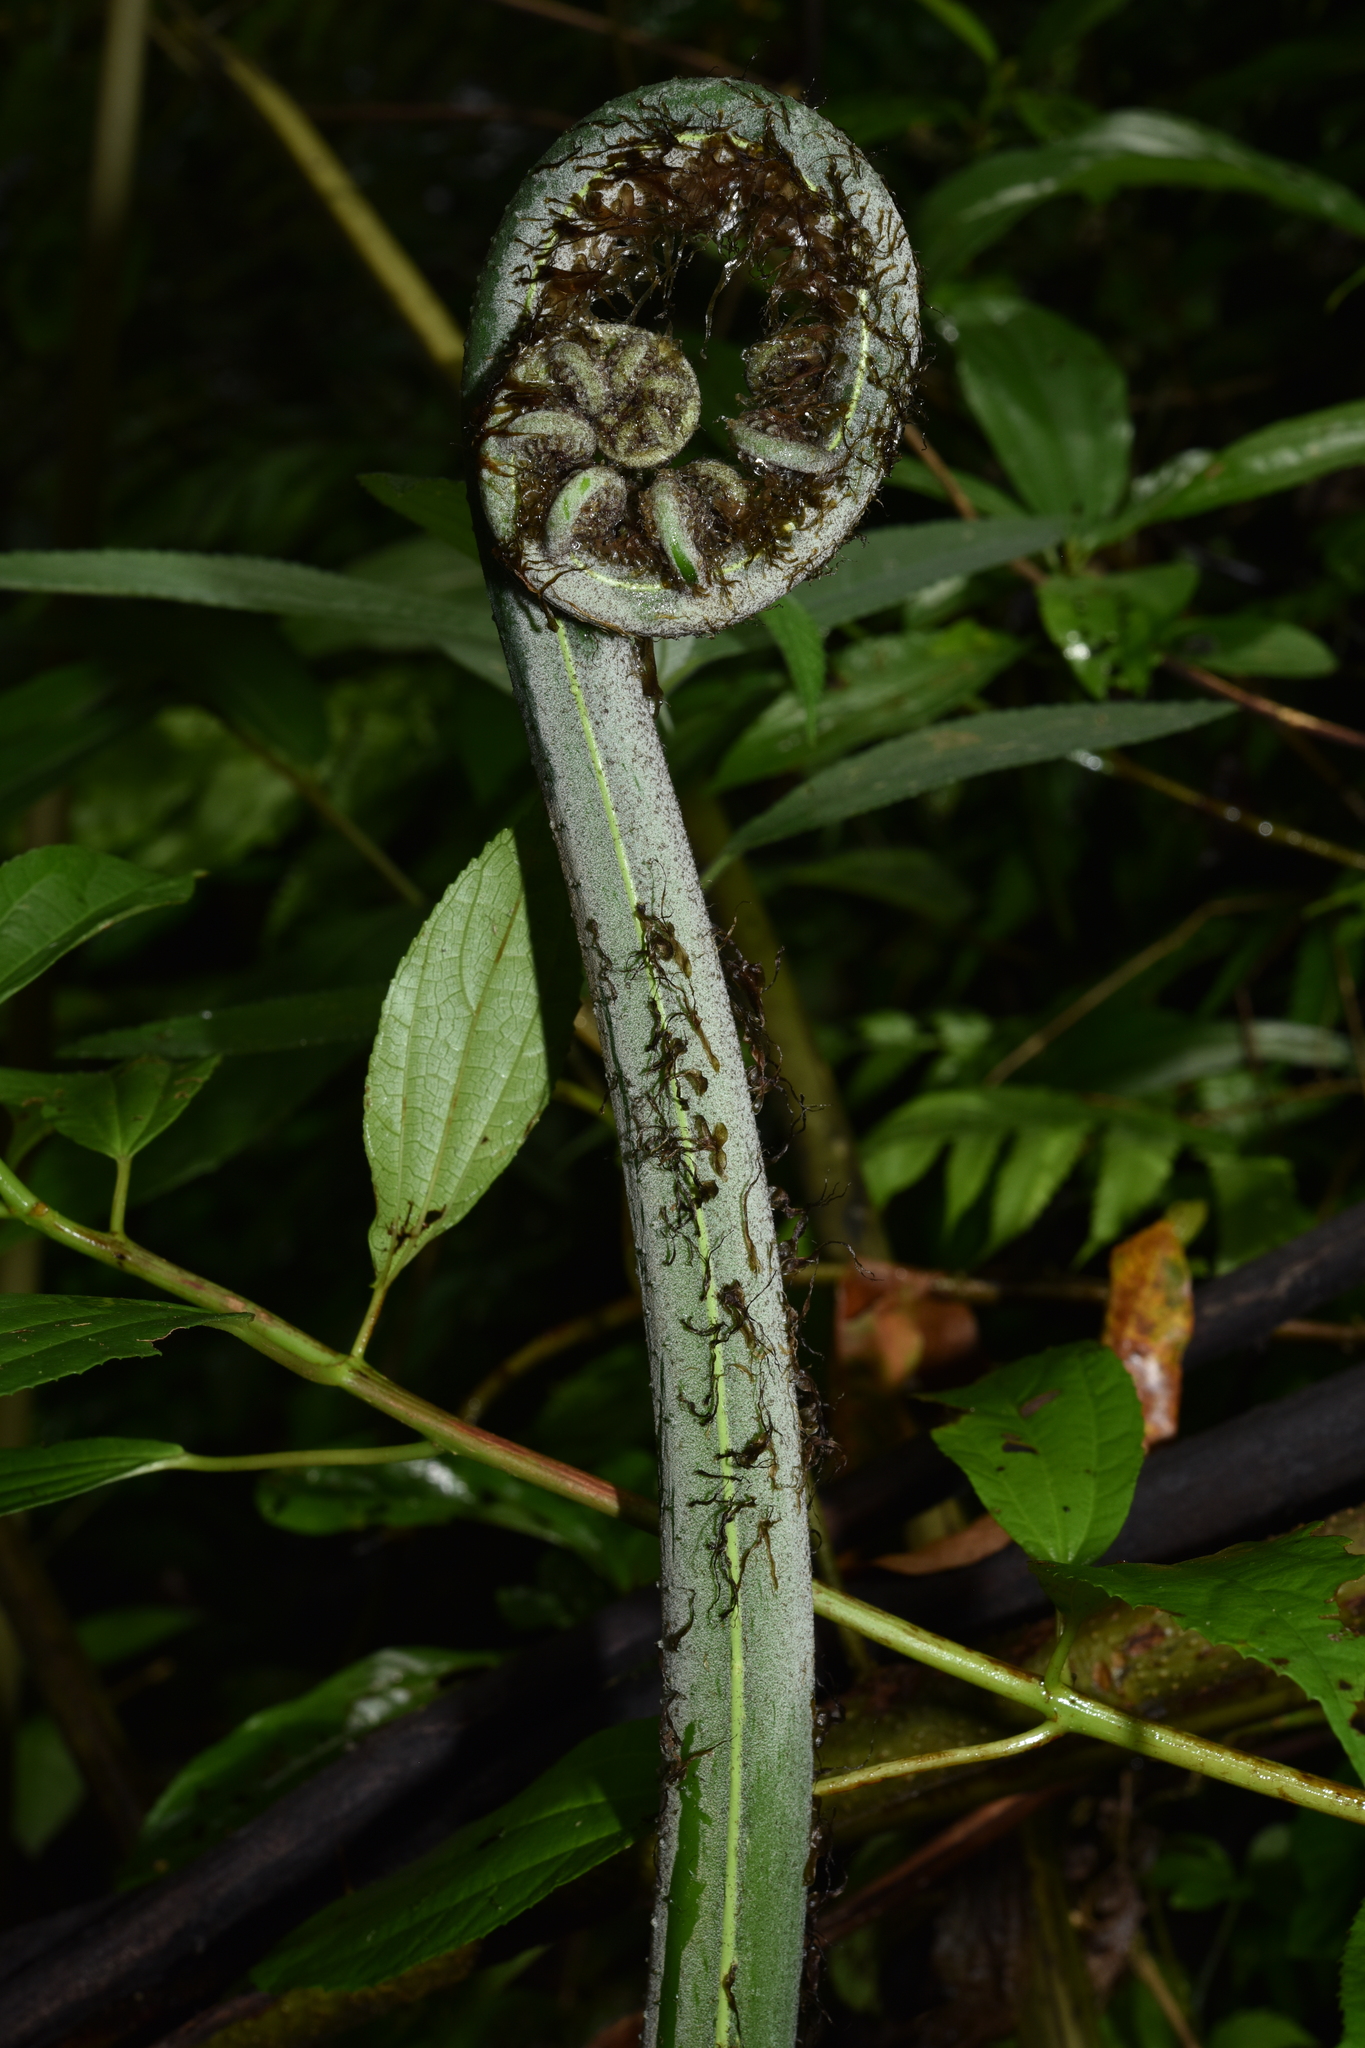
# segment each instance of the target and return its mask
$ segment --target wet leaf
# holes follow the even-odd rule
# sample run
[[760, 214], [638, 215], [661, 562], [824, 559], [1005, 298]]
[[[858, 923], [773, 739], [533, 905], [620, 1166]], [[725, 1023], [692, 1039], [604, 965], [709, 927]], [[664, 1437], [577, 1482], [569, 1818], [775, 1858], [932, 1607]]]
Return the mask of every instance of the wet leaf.
[[385, 1288], [429, 1240], [459, 1222], [519, 1149], [548, 1102], [548, 1070], [524, 892], [513, 834], [501, 832], [446, 892], [403, 960], [386, 995], [367, 1080], [364, 1130], [378, 1207], [369, 1238], [378, 1285]]
[[970, 1387], [936, 1392], [936, 1399], [970, 1411], [961, 1419], [934, 1431], [935, 1442], [963, 1469], [984, 1506], [1032, 1557], [1060, 1564], [1100, 1556], [1116, 1538], [1126, 1518], [1142, 1460], [1142, 1414], [1131, 1379], [1113, 1353], [1092, 1341], [1063, 1346], [991, 1373]]
[[1190, 1271], [1181, 1241], [1170, 1223], [1162, 1219], [1113, 1249], [1110, 1259], [1110, 1290], [1101, 1341], [1118, 1356], [1134, 1381], [1144, 1415], [1144, 1444], [1149, 1447], [1178, 1433], [1183, 1357], [1194, 1327], [1193, 1291]]
[[752, 847], [767, 844], [890, 805], [961, 780], [1063, 757], [1078, 751], [1097, 752], [1190, 730], [1226, 714], [1222, 707], [1190, 703], [1163, 703], [1146, 705], [1064, 705], [986, 713], [950, 721], [880, 745], [823, 770], [740, 829], [729, 842], [721, 864]]
[[916, 241], [930, 278], [953, 275], [1039, 204], [1062, 193], [1079, 192], [1097, 201], [1126, 186], [1180, 185], [1245, 192], [1358, 235], [1365, 235], [1365, 205], [1345, 187], [1297, 165], [1250, 148], [1226, 134], [1163, 111], [1128, 109], [1106, 115], [1067, 138], [1039, 148], [996, 152], [939, 183], [920, 211]]
[[1103, 699], [1112, 688], [1145, 695], [1153, 671], [1162, 658], [1170, 624], [1190, 601], [1198, 582], [1198, 571], [1192, 564], [1176, 563], [1104, 576], [1051, 577], [1039, 590], [1039, 610], [1049, 634], [1082, 686], [1094, 697]]
[[1365, 1696], [1365, 1642], [1348, 1624], [1335, 1600], [1337, 1588], [1360, 1577], [1360, 1559], [1347, 1551], [1341, 1539], [1308, 1529], [1175, 1565], [1099, 1565], [1079, 1558], [1067, 1576], [1136, 1607], [1153, 1606], [1215, 1643], [1275, 1668], [1321, 1705], [1336, 1736], [1357, 1771], [1365, 1770], [1365, 1735], [1351, 1723]]
[[163, 1302], [78, 1296], [0, 1294], [0, 1393], [7, 1394], [87, 1370], [107, 1360], [158, 1356], [154, 1345], [177, 1329], [239, 1321], [236, 1316]]
[[1359, 464], [1365, 457], [1365, 400], [1359, 400], [1281, 421], [1244, 437], [1211, 457], [1179, 491], [1139, 505], [1102, 528], [1095, 542], [1100, 545], [1158, 517], [1163, 520], [1195, 517], [1226, 505], [1297, 487], [1321, 475]]
[[377, 1983], [505, 1924], [557, 1889], [639, 1839], [652, 1823], [658, 1806], [658, 1723], [652, 1718], [601, 1731], [586, 1740], [514, 1799], [399, 1872], [326, 1908], [293, 1933], [252, 1973], [257, 1984], [272, 1992], [302, 1984], [350, 1990]]
[[32, 850], [0, 865], [0, 1002], [21, 989], [69, 951], [102, 930], [140, 912], [187, 901], [193, 892], [193, 877], [155, 875], [116, 858], [67, 844]]
[[253, 1714], [225, 1738], [202, 1751], [176, 1775], [149, 1811], [137, 1844], [122, 1875], [123, 1885], [137, 1884], [179, 1867], [308, 1779], [374, 1729], [435, 1699], [444, 1681], [457, 1672], [495, 1665], [495, 1653], [419, 1647], [380, 1649], [295, 1698]]

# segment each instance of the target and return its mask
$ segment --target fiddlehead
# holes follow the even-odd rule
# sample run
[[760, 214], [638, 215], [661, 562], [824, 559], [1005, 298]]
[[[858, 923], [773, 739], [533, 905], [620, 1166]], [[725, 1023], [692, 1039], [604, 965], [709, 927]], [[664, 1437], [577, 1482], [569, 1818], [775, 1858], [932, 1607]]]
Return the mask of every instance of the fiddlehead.
[[[618, 102], [578, 129], [528, 181], [517, 203], [517, 260], [504, 266], [517, 286], [495, 309], [500, 359], [476, 414], [482, 500], [503, 561], [559, 611], [617, 631], [665, 636], [709, 631], [756, 613], [825, 563], [860, 519], [897, 445], [918, 345], [913, 257], [890, 199], [853, 147], [810, 110], [752, 87], [665, 88]], [[700, 395], [693, 369], [667, 331], [675, 288], [699, 248], [720, 256], [723, 279], [743, 270], [765, 288], [764, 333], [744, 354], [748, 393], [726, 424], [737, 462], [705, 458], [674, 466], [698, 425]]]
[[[659, 1437], [665, 1784], [646, 2040], [655, 2048], [791, 2048], [796, 2026], [810, 1832], [812, 1618], [805, 1485], [791, 1333], [754, 1106], [712, 928], [642, 683], [649, 636], [713, 631], [764, 608], [825, 563], [857, 523], [890, 458], [917, 348], [913, 262], [889, 197], [851, 145], [808, 109], [748, 85], [673, 81], [615, 102], [565, 137], [525, 182], [497, 237], [470, 324], [466, 395], [490, 592], [566, 873], [611, 1083], [645, 1310]], [[701, 409], [696, 373], [668, 329], [676, 290], [703, 247], [727, 278], [743, 267], [765, 294], [764, 330], [745, 355], [748, 390], [729, 425], [734, 460], [687, 456]]]

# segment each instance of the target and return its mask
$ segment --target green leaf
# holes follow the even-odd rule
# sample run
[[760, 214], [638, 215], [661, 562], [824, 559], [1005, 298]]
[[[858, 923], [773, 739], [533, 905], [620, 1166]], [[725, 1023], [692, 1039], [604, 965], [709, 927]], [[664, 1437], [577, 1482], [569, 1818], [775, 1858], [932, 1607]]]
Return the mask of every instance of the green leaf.
[[[1219, 2021], [1207, 2037], [1207, 2048], [1319, 2048], [1316, 2039], [1296, 2020], [1267, 2008], [1258, 2008], [1234, 2013]], [[1343, 2048], [1350, 2048], [1350, 2044], [1343, 2042]]]
[[952, 721], [879, 745], [822, 771], [739, 829], [706, 879], [741, 852], [889, 805], [954, 782], [1082, 752], [1097, 752], [1197, 728], [1226, 713], [1214, 705], [1166, 702], [1148, 705], [1058, 706], [985, 713]]
[[1224, 675], [1250, 675], [1295, 679], [1311, 679], [1334, 673], [1339, 665], [1335, 654], [1318, 636], [1290, 622], [1263, 618], [1251, 613], [1182, 619], [1172, 639], [1171, 651], [1180, 658], [1209, 667]]
[[460, 1221], [519, 1149], [548, 1102], [548, 1068], [522, 880], [513, 834], [505, 830], [466, 868], [425, 923], [388, 988], [371, 1058], [365, 1097], [365, 1142], [376, 1190], [377, 1214], [369, 1236], [378, 1285], [385, 1288], [427, 1241]]
[[1208, 1158], [1218, 1219], [1218, 1273], [1229, 1271], [1274, 1248], [1310, 1227], [1312, 1219], [1298, 1198], [1293, 1164], [1283, 1157], [1247, 1157], [1231, 1152]]
[[1129, 1374], [1112, 1351], [1092, 1341], [1058, 1347], [991, 1373], [969, 1387], [937, 1392], [936, 1399], [969, 1410], [964, 1417], [932, 1432], [937, 1444], [965, 1471], [982, 1503], [1033, 1558], [1059, 1564], [1099, 1557], [1116, 1538], [1126, 1518], [1143, 1457], [1143, 1418], [1138, 1396]]
[[135, 1057], [145, 1053], [186, 1059], [267, 1053], [316, 1045], [369, 1043], [380, 1019], [384, 985], [369, 984], [222, 1007], [84, 1037], [61, 1048], [60, 1057], [71, 1059]]
[[1100, 546], [1152, 521], [1195, 517], [1229, 504], [1243, 502], [1300, 485], [1322, 475], [1365, 461], [1365, 399], [1281, 421], [1247, 436], [1206, 459], [1192, 478], [1170, 494], [1154, 493], [1087, 538]]
[[802, 723], [809, 742], [815, 739], [817, 712], [825, 692], [826, 664], [823, 633], [807, 611], [790, 596], [780, 600], [760, 615], [760, 620], [781, 653], [802, 715]]
[[1075, 1122], [1020, 1130], [999, 1173], [994, 1194], [988, 1252], [993, 1253], [1032, 1226], [1069, 1175], [1085, 1143], [1089, 1130]]
[[1226, 1848], [1213, 1837], [1191, 1834], [1168, 1836], [1147, 1875], [1149, 1882], [1166, 1895], [1169, 1905], [1177, 1911], [1203, 1911], [1247, 1895], [1248, 1888], [1239, 1878]]
[[[204, 1325], [215, 1326], [244, 1319], [236, 1315], [182, 1307], [174, 1303], [66, 1295], [0, 1295], [0, 1394], [4, 1395], [86, 1371], [108, 1360], [158, 1356], [154, 1345], [176, 1330]], [[28, 1457], [39, 1453], [25, 1451], [5, 1455]]]
[[1157, 1201], [1167, 1183], [1183, 1142], [1181, 1130], [1164, 1126], [1148, 1129], [1132, 1120], [1111, 1122], [1105, 1130], [1100, 1149], [1099, 1175], [1091, 1212], [1088, 1243], [1077, 1264], [1084, 1264], [1093, 1251], [1116, 1240], [1131, 1221]]
[[920, 211], [916, 243], [930, 277], [945, 277], [960, 270], [1041, 202], [1072, 191], [1098, 201], [1127, 186], [1170, 185], [1241, 191], [1356, 235], [1365, 235], [1365, 206], [1348, 188], [1296, 165], [1252, 149], [1221, 132], [1164, 112], [1144, 108], [1113, 111], [1070, 137], [1039, 148], [997, 152], [940, 182]]
[[[200, 1092], [183, 1117], [161, 1139], [134, 1175], [130, 1200], [135, 1206], [158, 1198], [210, 1172], [250, 1147], [312, 1099], [332, 1076], [356, 1056], [354, 1045], [313, 1045], [271, 1055], [235, 1059], [217, 1072], [213, 1088]], [[32, 1178], [39, 1192], [43, 1192], [42, 1170], [53, 1147], [47, 1147]]]
[[[953, 470], [955, 482], [979, 513], [989, 516], [1027, 517], [1024, 509], [1016, 500], [994, 485], [965, 471]], [[949, 492], [937, 475], [918, 459], [907, 457], [897, 461], [886, 476], [885, 487], [908, 490], [942, 503], [949, 501]]]
[[1044, 309], [992, 295], [953, 293], [940, 325], [956, 343], [958, 370], [964, 396], [1020, 496], [1036, 513], [1060, 516], [1074, 530], [1113, 511], [1127, 488], [1132, 431], [1124, 373], [1094, 337]]
[[121, 692], [116, 679], [94, 663], [81, 662], [44, 672], [0, 693], [0, 818], [9, 816], [61, 784], [86, 760], [145, 721], [150, 707], [133, 694]]
[[104, 1668], [141, 1656], [200, 1624], [204, 1617], [192, 1608], [145, 1604], [112, 1609], [83, 1618], [76, 1625], [76, 1633], [85, 1652], [97, 1666]]
[[722, 760], [712, 785], [717, 791], [796, 770], [807, 772], [836, 760], [857, 747], [922, 726], [984, 688], [1023, 651], [1021, 642], [967, 619], [936, 634], [913, 632], [875, 636], [856, 642], [837, 658], [842, 687], [820, 696], [812, 719], [789, 693], [776, 698], [741, 735]]
[[950, 576], [973, 574], [1043, 550], [1063, 538], [1064, 522], [1055, 518], [993, 518], [974, 521], [930, 521], [915, 525], [881, 527], [858, 537], [841, 550], [828, 573], [799, 586], [792, 597], [826, 630], [887, 609]]
[[363, 585], [383, 588], [399, 603], [441, 603], [448, 625], [438, 638], [427, 630], [422, 617], [351, 616], [339, 611], [294, 617], [288, 626], [289, 638], [310, 659], [362, 646], [383, 651], [407, 651], [435, 645], [451, 659], [503, 692], [510, 692], [511, 683], [478, 562], [432, 535], [417, 535], [372, 551], [349, 565], [344, 575]]
[[934, 16], [988, 66], [994, 66], [999, 60], [999, 51], [992, 34], [974, 11], [959, 0], [919, 0], [919, 4]]
[[937, 122], [954, 104], [938, 95], [869, 92], [835, 95], [823, 103], [821, 111], [832, 124], [862, 148], [900, 136], [914, 124]]
[[143, 1882], [185, 1863], [315, 1774], [375, 1728], [430, 1702], [453, 1673], [496, 1664], [496, 1654], [421, 1647], [380, 1649], [294, 1699], [253, 1714], [225, 1738], [202, 1751], [177, 1774], [149, 1812], [122, 1880], [125, 1885]]
[[1039, 589], [1039, 611], [1050, 636], [1085, 689], [1095, 698], [1104, 698], [1112, 688], [1145, 694], [1152, 672], [1161, 660], [1166, 629], [1191, 600], [1200, 576], [1194, 565], [1182, 562], [1101, 576], [1052, 576]]
[[657, 1539], [512, 1476], [457, 1456], [435, 1456], [391, 1465], [341, 1467], [321, 1465], [265, 1475], [257, 1485], [257, 1507], [266, 1520], [295, 1534], [321, 1536], [370, 1528], [439, 1526], [455, 1520], [472, 1520], [527, 1535], [577, 1554], [620, 1592], [649, 1581], [658, 1574]]
[[514, 1799], [399, 1872], [328, 1907], [292, 1934], [252, 1973], [256, 1984], [276, 1993], [297, 1985], [356, 1990], [380, 1982], [509, 1922], [555, 1890], [638, 1840], [653, 1822], [658, 1804], [658, 1723], [652, 1718], [601, 1731], [585, 1740]]
[[1353, 1923], [1343, 1956], [1340, 1983], [1340, 1995], [1344, 2026], [1341, 2048], [1365, 2048], [1365, 1906], [1361, 1907]]
[[72, 949], [101, 930], [143, 911], [188, 901], [195, 885], [191, 876], [156, 876], [127, 862], [68, 844], [32, 850], [0, 865], [0, 1002], [8, 999]]
[[[90, 1438], [47, 1447], [0, 1449], [0, 1515], [25, 1511], [89, 1492], [103, 1486], [175, 1465], [185, 1454], [181, 1446], [160, 1441], [116, 1438]], [[6, 1393], [62, 1375], [60, 1371], [40, 1374], [27, 1380], [12, 1380], [8, 1366], [0, 1372], [0, 1387]], [[77, 1372], [101, 1361], [94, 1357], [64, 1369]], [[148, 1344], [141, 1355], [157, 1355]], [[128, 1351], [115, 1351], [112, 1356], [133, 1355]]]
[[13, 1764], [14, 1795], [11, 1828], [13, 1839], [25, 1856], [36, 1859], [79, 1809], [86, 1795], [86, 1783], [58, 1727], [48, 1714], [38, 1714], [26, 1719], [15, 1733]]
[[976, 899], [950, 868], [926, 850], [912, 847], [851, 848], [822, 860], [793, 864], [762, 875], [764, 891], [789, 886], [824, 888], [870, 898], [946, 926], [960, 923], [970, 912]]
[[44, 1120], [76, 1144], [114, 1160], [135, 1157], [182, 1115], [218, 1066], [218, 1057], [174, 1062], [146, 1054], [105, 1072], [86, 1074], [27, 1075], [0, 1068], [0, 1100], [27, 1105], [38, 1100]]
[[1365, 1647], [1336, 1604], [1337, 1587], [1361, 1577], [1361, 1560], [1347, 1551], [1340, 1537], [1328, 1537], [1315, 1528], [1257, 1543], [1240, 1545], [1212, 1556], [1173, 1565], [1122, 1564], [1101, 1566], [1078, 1557], [1080, 1581], [1134, 1607], [1154, 1606], [1212, 1642], [1278, 1669], [1321, 1706], [1334, 1733], [1357, 1771], [1365, 1771], [1365, 1735], [1352, 1726], [1352, 1717], [1365, 1699]]
[[362, 474], [357, 480], [381, 504], [405, 517], [468, 557], [477, 560], [478, 553], [466, 488], [462, 481], [436, 477], [414, 477], [389, 473]]

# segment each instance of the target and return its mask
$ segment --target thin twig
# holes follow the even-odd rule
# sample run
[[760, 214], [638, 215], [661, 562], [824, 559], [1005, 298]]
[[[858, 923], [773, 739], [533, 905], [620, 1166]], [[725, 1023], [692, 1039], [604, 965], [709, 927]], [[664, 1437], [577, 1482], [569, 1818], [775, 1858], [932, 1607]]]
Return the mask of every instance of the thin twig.
[[1049, 1721], [1015, 1736], [952, 1749], [881, 1761], [816, 1779], [814, 1789], [817, 1798], [834, 1797], [888, 1780], [1008, 1757], [1041, 1747], [1054, 1741], [1067, 1732], [1060, 1724]]
[[613, 39], [667, 58], [691, 70], [717, 77], [742, 77], [760, 84], [772, 84], [750, 67], [734, 63], [696, 47], [659, 39], [631, 25], [618, 23], [610, 18], [557, 0], [500, 0], [500, 4], [562, 25]]
[[971, 521], [979, 518], [978, 510], [966, 493], [951, 469], [914, 424], [908, 421], [903, 428], [903, 438], [914, 454], [941, 484], [955, 510], [961, 518]]
[[1358, 822], [1365, 823], [1365, 796], [1350, 784], [1337, 765], [1313, 740], [1293, 726], [1282, 726], [1280, 730], [1285, 743], [1296, 752], [1310, 769], [1331, 791]]
[[347, 814], [340, 809], [314, 776], [296, 767], [240, 725], [229, 721], [232, 734], [289, 783], [325, 823], [347, 841], [381, 876], [402, 900], [419, 909], [427, 909], [429, 899], [374, 840]]
[[1365, 748], [1365, 733], [1336, 724], [1251, 692], [1199, 666], [1168, 657], [1164, 664], [1169, 670], [1213, 693], [1234, 701], [1244, 708], [1275, 723], [1353, 747]]
[[1365, 854], [1311, 834], [1278, 824], [1244, 808], [1215, 799], [1135, 763], [1115, 750], [1100, 756], [1089, 757], [1081, 764], [1151, 789], [1258, 838], [1358, 871], [1365, 871]]
[[1003, 1796], [982, 1805], [915, 1850], [909, 1857], [855, 1892], [826, 1908], [815, 1924], [821, 1945], [830, 1945], [878, 1919], [906, 1895], [921, 1888], [1011, 1832], [1057, 1796], [1057, 1787]]
[[578, 1317], [555, 1326], [520, 1347], [489, 1372], [476, 1386], [459, 1409], [461, 1420], [476, 1424], [493, 1402], [515, 1381], [542, 1363], [566, 1351], [637, 1320], [643, 1312], [640, 1296], [631, 1293]]
[[575, 124], [575, 118], [547, 108], [514, 106], [498, 103], [481, 106], [457, 106], [444, 102], [415, 102], [381, 103], [355, 102], [332, 104], [309, 104], [302, 110], [314, 121], [333, 123], [357, 122], [369, 124], [406, 123], [436, 125], [447, 123], [499, 123], [540, 127], [563, 133]]
[[1092, 987], [1047, 1024], [1031, 1034], [993, 1068], [981, 1084], [986, 1087], [996, 1087], [1129, 982], [1159, 961], [1182, 948], [1210, 918], [1264, 909], [1283, 899], [1264, 895], [1247, 898], [1218, 898], [1191, 914], [1172, 933], [1148, 946]]
[[1181, 2005], [1175, 1996], [1154, 1957], [1139, 1937], [1134, 1940], [1128, 1955], [1129, 1967], [1151, 1994], [1180, 2042], [1182, 2048], [1200, 2048], [1200, 2044]]

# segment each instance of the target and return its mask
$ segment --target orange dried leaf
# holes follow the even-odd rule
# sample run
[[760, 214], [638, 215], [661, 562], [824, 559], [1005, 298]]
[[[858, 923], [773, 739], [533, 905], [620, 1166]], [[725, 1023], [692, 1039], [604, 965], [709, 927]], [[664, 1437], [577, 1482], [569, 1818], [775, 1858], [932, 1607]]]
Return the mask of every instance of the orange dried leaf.
[[920, 1576], [974, 1564], [1006, 1548], [1012, 1540], [1008, 1532], [989, 1514], [982, 1514], [964, 1528], [913, 1551], [880, 1556], [874, 1561], [878, 1566], [908, 1576]]
[[1178, 1429], [1184, 1353], [1192, 1333], [1194, 1320], [1191, 1277], [1182, 1242], [1169, 1222], [1162, 1220], [1116, 1246], [1111, 1254], [1108, 1306], [1101, 1341], [1119, 1356], [1137, 1387], [1144, 1418], [1146, 1447], [1174, 1436]]
[[965, 1304], [939, 1299], [932, 1290], [942, 1275], [878, 1261], [864, 1261], [849, 1266], [835, 1292], [832, 1371], [833, 1423], [840, 1444], [854, 1463], [909, 1434], [911, 1423], [899, 1396], [975, 1351], [979, 1342], [976, 1317]]

